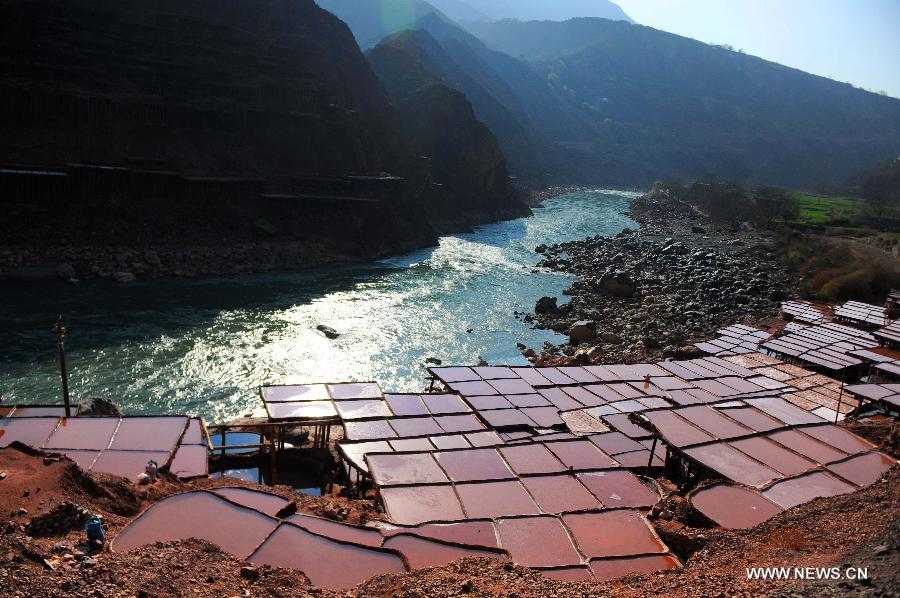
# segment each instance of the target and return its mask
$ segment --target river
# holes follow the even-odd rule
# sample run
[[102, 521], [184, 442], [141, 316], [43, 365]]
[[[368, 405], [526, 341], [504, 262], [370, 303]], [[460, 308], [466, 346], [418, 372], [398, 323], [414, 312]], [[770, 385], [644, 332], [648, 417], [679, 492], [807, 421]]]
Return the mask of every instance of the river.
[[[68, 330], [66, 341], [71, 392], [76, 401], [99, 395], [111, 398], [129, 414], [186, 413], [218, 422], [261, 410], [256, 388], [262, 383], [378, 380], [386, 390], [420, 391], [426, 388], [424, 362], [429, 356], [453, 364], [474, 364], [481, 357], [491, 363], [528, 364], [515, 345], [518, 341], [538, 350], [545, 341], [559, 341], [554, 333], [532, 329], [512, 315], [516, 311], [530, 311], [542, 295], [559, 296], [572, 280], [559, 274], [531, 271], [538, 258], [534, 247], [601, 234], [610, 236], [635, 225], [627, 215], [628, 203], [636, 194], [614, 191], [580, 191], [549, 200], [529, 218], [482, 226], [471, 233], [443, 237], [438, 246], [368, 265], [324, 268], [301, 273], [257, 275], [199, 280], [147, 279], [123, 286], [104, 281], [86, 281], [76, 285], [19, 285], [0, 288], [0, 390], [2, 403], [61, 403], [55, 336], [52, 329], [57, 315], [62, 314]], [[342, 334], [330, 341], [315, 329], [324, 323]]]

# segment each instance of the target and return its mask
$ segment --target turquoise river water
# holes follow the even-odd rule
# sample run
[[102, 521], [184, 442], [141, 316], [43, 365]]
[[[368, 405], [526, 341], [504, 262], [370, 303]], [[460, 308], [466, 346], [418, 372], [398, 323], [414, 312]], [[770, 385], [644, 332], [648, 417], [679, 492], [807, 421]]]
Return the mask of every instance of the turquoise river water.
[[[273, 274], [199, 280], [149, 279], [123, 285], [91, 280], [75, 285], [25, 285], [0, 288], [0, 390], [2, 403], [60, 403], [60, 388], [53, 324], [60, 313], [69, 329], [66, 342], [71, 391], [76, 401], [95, 395], [112, 398], [129, 414], [187, 413], [218, 422], [261, 410], [257, 388], [262, 383], [378, 380], [386, 390], [420, 391], [426, 388], [424, 362], [430, 356], [453, 364], [473, 364], [481, 357], [491, 363], [526, 364], [515, 345], [518, 341], [538, 350], [544, 342], [562, 338], [550, 332], [535, 330], [514, 317], [513, 311], [530, 311], [542, 295], [558, 296], [572, 281], [563, 275], [531, 271], [538, 258], [534, 247], [600, 234], [610, 235], [635, 225], [627, 216], [628, 201], [636, 194], [614, 191], [583, 191], [551, 199], [530, 218], [482, 226], [472, 233], [443, 237], [438, 246], [372, 264], [324, 268], [297, 274]], [[337, 340], [328, 340], [315, 329], [322, 323], [342, 332]]]

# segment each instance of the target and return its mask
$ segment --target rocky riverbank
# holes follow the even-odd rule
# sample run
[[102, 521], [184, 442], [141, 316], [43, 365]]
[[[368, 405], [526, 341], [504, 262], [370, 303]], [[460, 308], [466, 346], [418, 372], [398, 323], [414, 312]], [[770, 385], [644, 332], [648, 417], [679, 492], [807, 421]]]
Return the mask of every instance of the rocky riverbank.
[[174, 276], [179, 277], [200, 277], [298, 270], [330, 264], [357, 261], [362, 259], [335, 248], [328, 247], [319, 242], [258, 242], [223, 243], [219, 245], [130, 247], [113, 245], [71, 245], [65, 242], [28, 247], [18, 246], [0, 247], [0, 281], [75, 281], [91, 278], [107, 279], [117, 282], [131, 282], [138, 278]]
[[695, 351], [690, 343], [712, 336], [718, 328], [738, 322], [753, 322], [773, 314], [781, 301], [791, 296], [792, 280], [782, 269], [771, 249], [772, 233], [766, 231], [734, 230], [717, 224], [688, 205], [663, 196], [645, 195], [631, 203], [632, 218], [641, 224], [639, 230], [627, 230], [614, 237], [594, 237], [553, 246], [539, 246], [535, 250], [544, 256], [537, 266], [578, 276], [578, 280], [563, 293], [572, 299], [558, 306], [555, 298], [542, 297], [536, 304], [535, 313], [521, 315], [526, 322], [570, 336], [570, 343], [560, 346], [546, 345], [539, 356], [526, 349], [525, 354], [544, 365], [571, 361], [603, 363], [690, 356]]
[[451, 214], [435, 214], [427, 224], [418, 227], [403, 224], [404, 234], [385, 234], [383, 229], [369, 230], [367, 239], [361, 231], [349, 236], [320, 230], [316, 235], [283, 234], [285, 226], [261, 219], [252, 224], [252, 236], [221, 231], [202, 231], [198, 234], [174, 231], [148, 239], [145, 232], [136, 231], [131, 240], [117, 230], [113, 241], [97, 242], [97, 235], [91, 234], [89, 242], [60, 236], [57, 240], [46, 230], [34, 240], [17, 239], [0, 245], [0, 282], [70, 281], [75, 282], [86, 279], [106, 279], [116, 282], [131, 282], [139, 278], [178, 277], [197, 278], [275, 272], [295, 272], [328, 265], [370, 262], [437, 244], [440, 235], [470, 232], [478, 225], [527, 217], [531, 210], [521, 202], [515, 206], [456, 211]]

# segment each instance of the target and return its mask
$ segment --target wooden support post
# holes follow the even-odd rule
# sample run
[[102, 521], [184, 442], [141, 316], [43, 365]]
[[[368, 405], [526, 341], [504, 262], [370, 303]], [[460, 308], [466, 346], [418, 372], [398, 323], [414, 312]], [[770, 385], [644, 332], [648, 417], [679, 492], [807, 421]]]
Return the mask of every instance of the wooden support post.
[[837, 424], [839, 420], [840, 416], [840, 411], [842, 404], [842, 398], [845, 384], [846, 380], [846, 368], [843, 373], [840, 391], [839, 395], [838, 404], [836, 411], [835, 422], [833, 423]]
[[654, 435], [653, 443], [651, 448], [650, 455], [646, 469], [645, 475], [649, 477], [655, 452], [657, 445], [658, 437]]
[[65, 417], [71, 417], [71, 411], [65, 351], [64, 345], [65, 329], [60, 316], [56, 324], [55, 329], [57, 336], [60, 371], [61, 378]]
[[277, 464], [277, 456], [276, 445], [274, 441], [270, 441], [269, 445], [270, 459], [270, 483], [269, 485], [274, 487], [278, 483]]

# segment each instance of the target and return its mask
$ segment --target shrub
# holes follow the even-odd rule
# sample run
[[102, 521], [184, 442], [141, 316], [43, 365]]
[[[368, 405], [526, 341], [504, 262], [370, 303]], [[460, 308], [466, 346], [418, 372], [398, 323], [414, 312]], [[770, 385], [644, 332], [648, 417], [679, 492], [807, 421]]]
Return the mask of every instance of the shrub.
[[828, 240], [821, 237], [783, 234], [776, 242], [779, 257], [787, 269], [803, 279], [800, 289], [802, 295], [811, 299], [835, 302], [857, 300], [880, 304], [892, 289], [900, 287], [900, 275], [897, 270], [896, 262], [890, 255], [871, 248], [860, 255], [861, 246], [845, 242]]
[[876, 274], [875, 269], [870, 267], [864, 267], [841, 275], [836, 276], [821, 286], [819, 293], [830, 301], [844, 301], [859, 298], [871, 297], [876, 286], [875, 284]]

